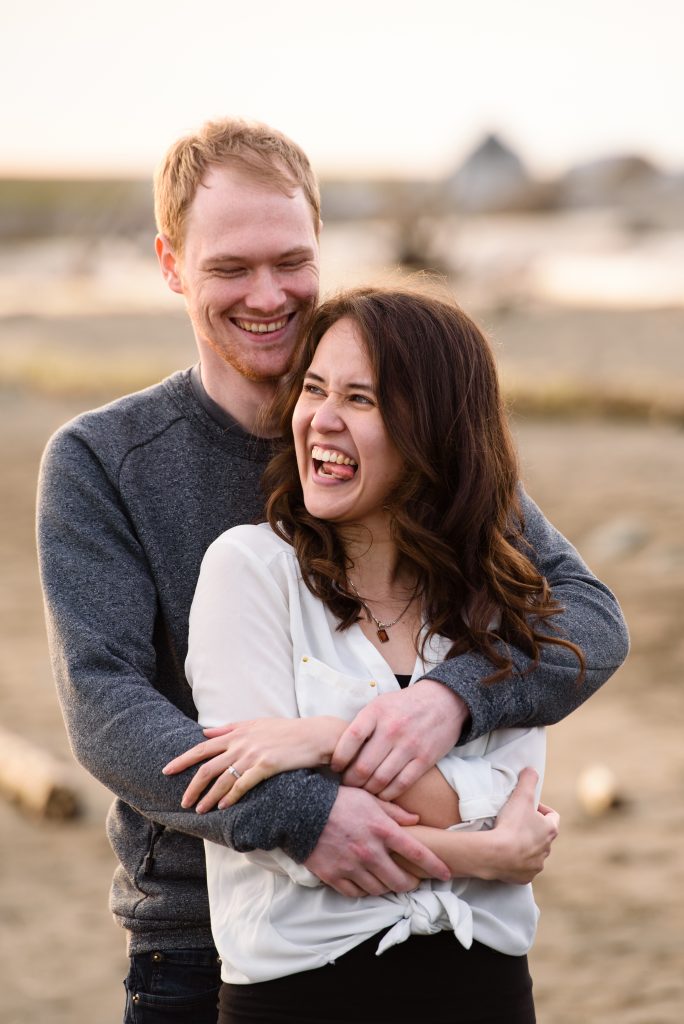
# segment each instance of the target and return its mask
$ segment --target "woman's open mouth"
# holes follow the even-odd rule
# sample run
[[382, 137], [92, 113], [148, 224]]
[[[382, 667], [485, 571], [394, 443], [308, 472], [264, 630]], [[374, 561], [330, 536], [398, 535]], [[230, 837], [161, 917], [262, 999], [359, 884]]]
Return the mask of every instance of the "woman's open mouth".
[[344, 480], [352, 479], [358, 468], [357, 462], [352, 458], [336, 450], [313, 446], [311, 451], [311, 455], [314, 465], [315, 475], [323, 477]]

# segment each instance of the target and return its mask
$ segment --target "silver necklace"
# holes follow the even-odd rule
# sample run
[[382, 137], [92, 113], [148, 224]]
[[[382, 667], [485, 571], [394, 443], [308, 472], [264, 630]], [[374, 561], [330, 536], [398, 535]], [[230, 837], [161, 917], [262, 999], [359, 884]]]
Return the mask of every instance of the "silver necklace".
[[376, 627], [377, 638], [384, 644], [390, 640], [387, 630], [397, 624], [407, 611], [414, 599], [415, 593], [411, 595], [407, 604], [396, 618], [389, 622], [382, 622], [376, 618], [362, 597], [351, 579], [348, 579], [348, 583], [356, 595], [368, 617], [372, 620]]

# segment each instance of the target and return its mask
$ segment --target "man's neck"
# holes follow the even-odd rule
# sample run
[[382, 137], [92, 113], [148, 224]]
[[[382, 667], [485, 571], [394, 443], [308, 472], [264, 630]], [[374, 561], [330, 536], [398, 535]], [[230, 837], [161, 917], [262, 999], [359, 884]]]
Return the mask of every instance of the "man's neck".
[[265, 438], [275, 437], [277, 432], [273, 424], [266, 419], [266, 412], [275, 392], [275, 384], [271, 382], [257, 382], [249, 380], [228, 364], [211, 353], [207, 355], [204, 351], [201, 355], [200, 368], [202, 385], [209, 397], [247, 432]]

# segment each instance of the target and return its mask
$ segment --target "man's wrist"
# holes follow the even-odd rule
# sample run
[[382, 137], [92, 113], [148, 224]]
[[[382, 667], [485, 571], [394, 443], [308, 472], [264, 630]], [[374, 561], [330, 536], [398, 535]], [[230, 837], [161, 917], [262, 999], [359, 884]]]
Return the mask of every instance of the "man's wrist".
[[454, 746], [458, 741], [470, 720], [470, 709], [462, 697], [441, 681], [433, 679], [429, 676], [426, 676], [416, 682], [424, 685], [431, 684], [435, 693], [442, 693], [446, 695], [443, 699], [445, 711], [453, 725], [455, 732]]

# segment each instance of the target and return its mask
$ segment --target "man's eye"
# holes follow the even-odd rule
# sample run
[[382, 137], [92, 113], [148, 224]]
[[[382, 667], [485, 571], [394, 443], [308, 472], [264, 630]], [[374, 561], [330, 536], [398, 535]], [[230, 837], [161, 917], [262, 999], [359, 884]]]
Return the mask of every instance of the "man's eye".
[[279, 265], [281, 269], [288, 271], [296, 270], [304, 266], [308, 262], [304, 259], [300, 259], [295, 261], [290, 261], [284, 262]]

